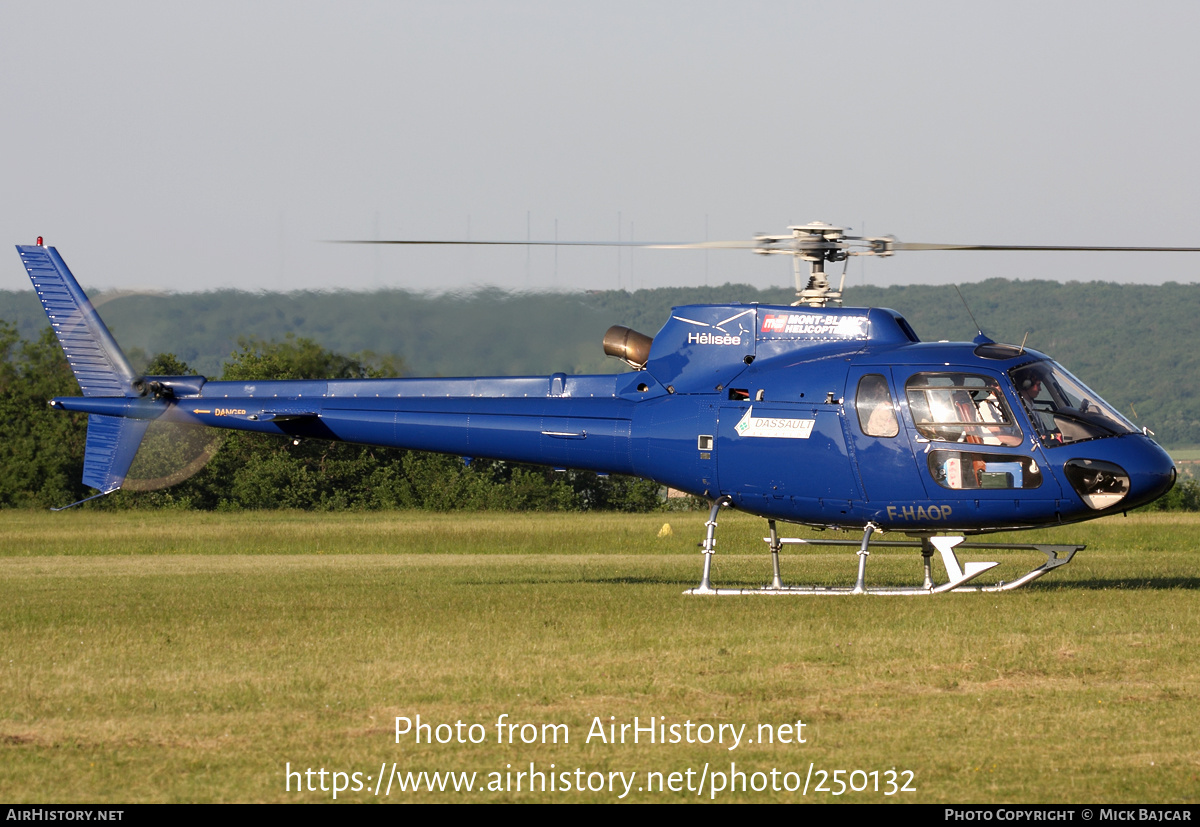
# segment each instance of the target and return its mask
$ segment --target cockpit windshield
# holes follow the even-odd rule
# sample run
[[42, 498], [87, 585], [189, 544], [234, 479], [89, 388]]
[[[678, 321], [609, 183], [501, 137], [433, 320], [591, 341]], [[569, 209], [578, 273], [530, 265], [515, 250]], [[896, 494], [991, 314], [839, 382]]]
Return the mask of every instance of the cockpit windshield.
[[1045, 446], [1052, 447], [1088, 440], [1136, 432], [1137, 428], [1081, 382], [1059, 365], [1046, 360], [1010, 370], [1010, 376], [1036, 430]]

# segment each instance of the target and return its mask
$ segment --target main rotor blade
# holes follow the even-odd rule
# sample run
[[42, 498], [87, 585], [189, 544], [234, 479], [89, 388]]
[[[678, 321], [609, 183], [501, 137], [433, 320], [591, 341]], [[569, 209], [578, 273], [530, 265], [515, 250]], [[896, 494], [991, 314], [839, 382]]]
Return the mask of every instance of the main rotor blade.
[[891, 249], [897, 251], [974, 250], [997, 251], [1106, 251], [1141, 252], [1200, 252], [1200, 248], [1192, 247], [1095, 246], [1046, 246], [1024, 245], [966, 245], [932, 244], [901, 242], [891, 242]]
[[376, 245], [428, 245], [527, 246], [572, 246], [621, 247], [659, 249], [753, 249], [762, 245], [758, 242], [752, 241], [665, 242], [608, 241], [464, 241], [442, 240], [336, 240], [330, 243]]
[[[880, 240], [848, 236], [838, 240], [833, 240], [772, 236], [747, 240], [729, 241], [679, 242], [669, 241], [533, 241], [384, 239], [380, 240], [334, 240], [329, 243], [369, 245], [512, 246], [576, 246], [655, 249], [745, 249], [778, 252], [796, 252], [803, 253], [816, 251], [850, 249], [866, 243], [871, 245]], [[908, 251], [1098, 251], [1121, 252], [1200, 252], [1200, 247], [1118, 246], [1030, 245], [987, 245], [918, 243], [889, 240], [886, 247], [889, 252]], [[865, 253], [852, 252], [851, 255], [879, 253], [873, 250]]]

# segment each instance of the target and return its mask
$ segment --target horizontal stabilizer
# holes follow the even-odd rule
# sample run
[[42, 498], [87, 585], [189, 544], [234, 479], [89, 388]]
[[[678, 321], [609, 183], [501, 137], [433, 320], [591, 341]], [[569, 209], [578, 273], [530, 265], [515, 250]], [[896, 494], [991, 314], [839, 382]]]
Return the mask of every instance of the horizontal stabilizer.
[[134, 384], [138, 377], [62, 259], [54, 248], [38, 246], [17, 246], [20, 256], [85, 397], [106, 396], [137, 396]]

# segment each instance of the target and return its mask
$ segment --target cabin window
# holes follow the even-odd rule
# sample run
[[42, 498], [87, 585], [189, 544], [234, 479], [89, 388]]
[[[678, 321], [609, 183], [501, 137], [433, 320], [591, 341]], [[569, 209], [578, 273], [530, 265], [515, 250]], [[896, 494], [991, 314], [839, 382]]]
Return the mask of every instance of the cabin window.
[[1036, 462], [1032, 457], [1016, 454], [996, 454], [951, 450], [933, 450], [928, 453], [929, 471], [940, 486], [950, 489], [999, 489], [1038, 488], [1042, 483], [1042, 474]]
[[936, 441], [1013, 446], [1020, 445], [1024, 439], [1000, 390], [998, 380], [987, 376], [949, 372], [945, 373], [917, 373], [906, 383], [906, 394], [914, 425], [922, 437]]
[[855, 403], [860, 426], [864, 434], [875, 437], [895, 437], [899, 431], [898, 423], [886, 378], [876, 373], [862, 377], [858, 384]]

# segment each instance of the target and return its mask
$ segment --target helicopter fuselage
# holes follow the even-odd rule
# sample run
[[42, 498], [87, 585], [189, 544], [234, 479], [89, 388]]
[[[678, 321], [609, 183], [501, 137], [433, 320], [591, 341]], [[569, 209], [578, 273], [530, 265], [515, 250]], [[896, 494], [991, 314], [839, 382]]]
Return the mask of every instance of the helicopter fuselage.
[[1074, 522], [1141, 505], [1163, 494], [1174, 483], [1174, 464], [1158, 445], [1042, 353], [983, 340], [972, 343], [922, 343], [901, 315], [886, 309], [824, 308], [734, 304], [676, 307], [638, 370], [616, 375], [248, 382], [205, 381], [196, 377], [144, 377], [155, 393], [135, 398], [65, 398], [54, 400], [56, 407], [137, 419], [165, 417], [223, 428], [429, 451], [648, 477], [672, 488], [712, 499], [727, 496], [738, 509], [773, 519], [820, 526], [875, 526], [916, 534], [990, 531]]

